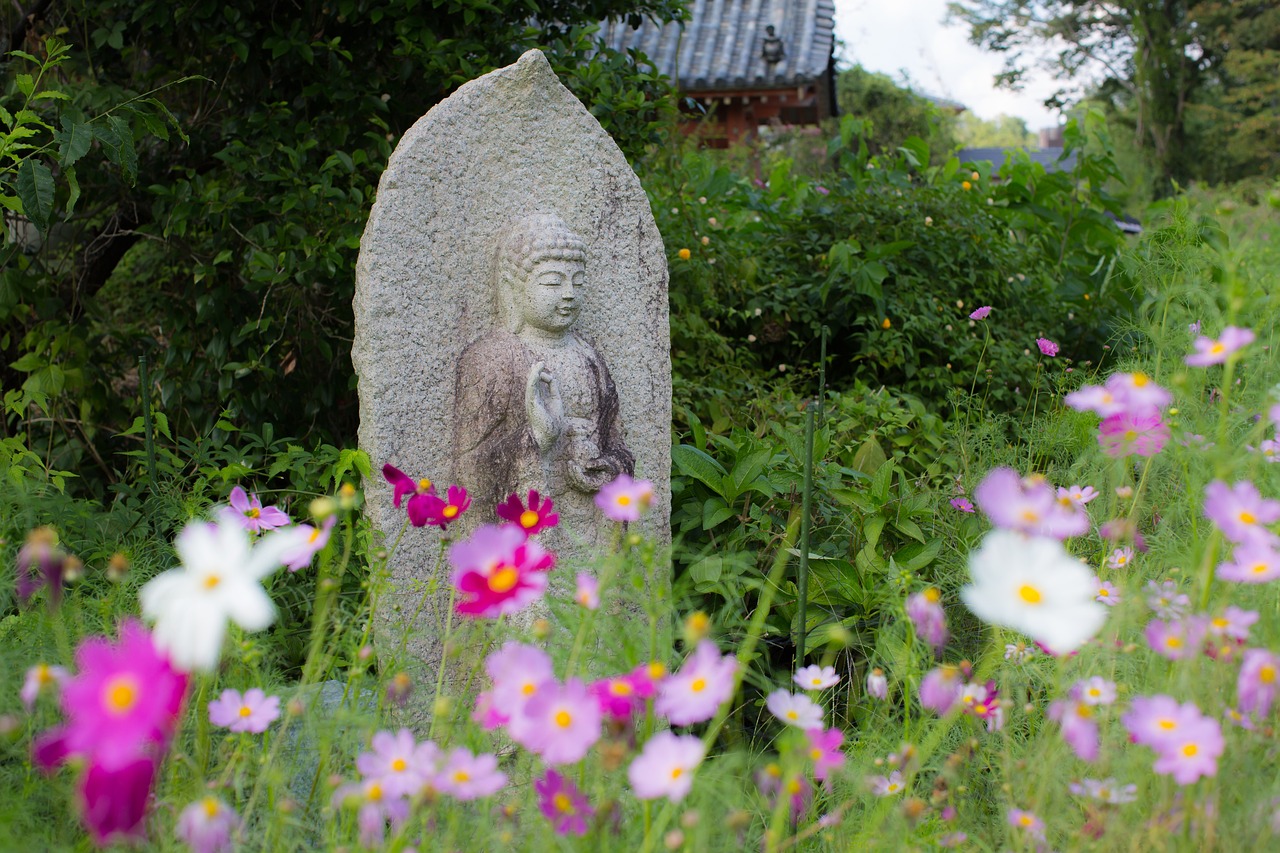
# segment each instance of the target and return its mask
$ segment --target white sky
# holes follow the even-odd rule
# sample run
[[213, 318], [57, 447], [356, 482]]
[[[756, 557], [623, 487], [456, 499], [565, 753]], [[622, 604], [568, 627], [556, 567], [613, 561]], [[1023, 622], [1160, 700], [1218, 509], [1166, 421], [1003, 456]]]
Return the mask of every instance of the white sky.
[[993, 78], [1002, 69], [1003, 59], [999, 55], [983, 51], [968, 42], [968, 27], [960, 22], [945, 24], [947, 0], [835, 0], [835, 35], [846, 44], [837, 57], [845, 66], [857, 63], [869, 70], [885, 73], [901, 82], [901, 71], [905, 70], [915, 88], [964, 103], [972, 113], [989, 120], [1002, 113], [1023, 118], [1032, 132], [1059, 123], [1057, 115], [1043, 107], [1043, 100], [1057, 88], [1047, 73], [1040, 70], [1029, 75], [1022, 91], [1016, 92], [995, 88]]

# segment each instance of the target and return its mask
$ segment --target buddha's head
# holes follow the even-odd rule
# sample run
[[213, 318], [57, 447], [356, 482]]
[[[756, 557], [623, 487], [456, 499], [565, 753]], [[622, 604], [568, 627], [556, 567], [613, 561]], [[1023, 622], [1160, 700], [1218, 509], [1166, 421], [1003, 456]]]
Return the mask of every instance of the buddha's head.
[[576, 322], [581, 306], [582, 289], [585, 283], [586, 243], [556, 215], [539, 213], [526, 216], [512, 222], [498, 234], [495, 258], [495, 279], [500, 320], [513, 333], [530, 326], [549, 333], [566, 333]]

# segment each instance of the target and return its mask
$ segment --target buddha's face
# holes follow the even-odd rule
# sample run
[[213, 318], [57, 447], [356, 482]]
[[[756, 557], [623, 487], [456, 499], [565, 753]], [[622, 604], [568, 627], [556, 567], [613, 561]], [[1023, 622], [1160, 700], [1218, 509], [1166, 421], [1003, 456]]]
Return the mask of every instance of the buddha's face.
[[524, 283], [520, 309], [525, 324], [547, 332], [563, 332], [572, 327], [576, 320], [580, 309], [581, 290], [585, 283], [585, 269], [582, 261], [547, 259], [538, 261]]

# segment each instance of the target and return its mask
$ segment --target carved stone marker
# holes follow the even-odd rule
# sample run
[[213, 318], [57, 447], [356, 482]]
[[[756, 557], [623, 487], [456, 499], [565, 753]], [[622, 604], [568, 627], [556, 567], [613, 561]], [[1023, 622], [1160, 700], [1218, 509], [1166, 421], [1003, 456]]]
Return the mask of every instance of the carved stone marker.
[[[441, 490], [451, 481], [468, 488], [474, 503], [449, 536], [463, 536], [481, 522], [494, 522], [496, 502], [532, 488], [553, 498], [562, 523], [544, 543], [560, 556], [555, 576], [572, 578], [573, 567], [591, 558], [609, 526], [592, 503], [599, 486], [625, 471], [655, 483], [655, 500], [640, 529], [668, 539], [671, 396], [666, 256], [644, 192], [618, 147], [579, 101], [559, 82], [541, 52], [533, 49], [512, 65], [465, 84], [407, 131], [388, 163], [363, 237], [357, 270], [353, 356], [360, 395], [360, 444], [378, 468], [387, 461], [416, 478], [429, 477]], [[392, 559], [393, 590], [379, 605], [381, 642], [398, 644], [402, 627], [412, 628], [407, 650], [431, 673], [438, 660], [448, 594], [448, 566], [438, 565], [439, 531], [425, 528], [407, 531]], [[405, 516], [392, 505], [391, 488], [378, 479], [367, 484], [369, 512], [388, 544], [396, 540]]]

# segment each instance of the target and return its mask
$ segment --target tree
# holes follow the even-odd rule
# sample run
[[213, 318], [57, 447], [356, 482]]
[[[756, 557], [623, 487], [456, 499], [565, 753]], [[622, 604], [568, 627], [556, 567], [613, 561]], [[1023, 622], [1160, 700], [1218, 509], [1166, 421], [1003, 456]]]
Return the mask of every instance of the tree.
[[[157, 389], [171, 429], [187, 436], [209, 434], [229, 411], [235, 424], [276, 424], [275, 434], [351, 441], [357, 416], [349, 353], [354, 259], [380, 174], [396, 141], [423, 113], [463, 82], [514, 60], [527, 48], [542, 46], [560, 75], [632, 156], [659, 138], [664, 111], [675, 109], [669, 86], [645, 62], [602, 49], [592, 36], [595, 21], [643, 13], [666, 21], [685, 14], [680, 0], [266, 0], [198, 0], [177, 4], [155, 0], [99, 0], [62, 4], [39, 0], [28, 8], [0, 10], [0, 39], [39, 59], [48, 35], [61, 32], [77, 43], [56, 81], [69, 100], [44, 102], [49, 124], [85, 122], [112, 106], [194, 74], [198, 78], [165, 90], [162, 100], [187, 136], [180, 138], [142, 120], [124, 124], [110, 141], [121, 157], [78, 164], [79, 207], [50, 228], [40, 250], [28, 255], [6, 246], [0, 281], [0, 317], [9, 333], [0, 342], [3, 365], [55, 365], [59, 377], [46, 410], [33, 420], [17, 397], [6, 415], [9, 429], [45, 431], [66, 470], [96, 458], [107, 478], [113, 478], [110, 437], [125, 430], [136, 411], [137, 355], [150, 352]], [[34, 372], [5, 366], [4, 387], [33, 389]], [[11, 103], [25, 61], [11, 57], [3, 67]]]
[[837, 79], [837, 97], [840, 113], [870, 121], [870, 131], [865, 141], [873, 153], [895, 153], [907, 138], [915, 136], [927, 141], [931, 151], [938, 155], [945, 155], [955, 144], [951, 129], [951, 117], [930, 101], [909, 89], [898, 85], [888, 76], [856, 66], [840, 73]]
[[955, 128], [957, 138], [961, 146], [967, 148], [992, 147], [1035, 147], [1038, 141], [1038, 137], [1028, 129], [1025, 121], [1021, 118], [1002, 114], [991, 120], [986, 120], [967, 112], [956, 117]]

